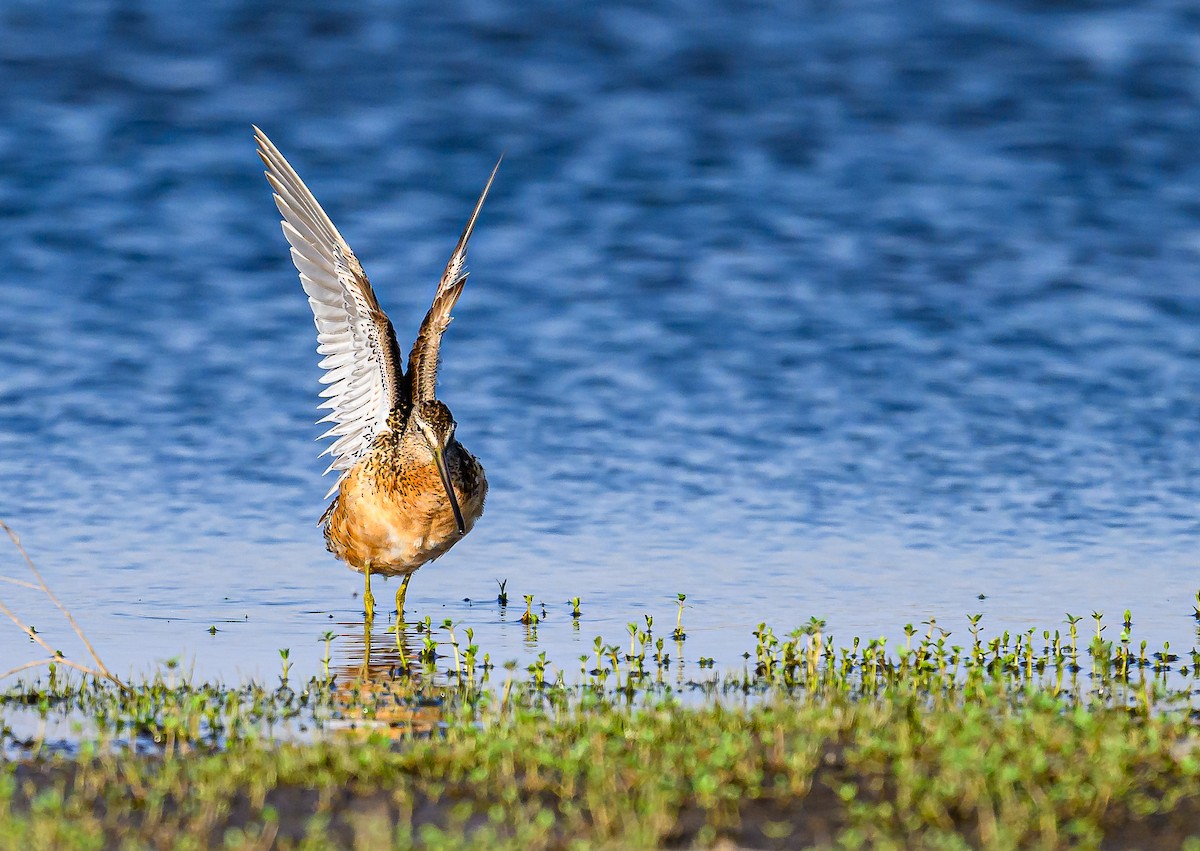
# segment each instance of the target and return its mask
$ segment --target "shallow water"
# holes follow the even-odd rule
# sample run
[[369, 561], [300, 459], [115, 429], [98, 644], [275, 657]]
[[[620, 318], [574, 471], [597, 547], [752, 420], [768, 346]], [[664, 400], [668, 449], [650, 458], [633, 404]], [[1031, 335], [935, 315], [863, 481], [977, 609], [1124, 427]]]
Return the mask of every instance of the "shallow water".
[[[612, 4], [602, 11], [471, 1], [455, 10], [368, 2], [282, 11], [266, 3], [154, 4], [137, 13], [84, 3], [68, 16], [25, 2], [0, 9], [0, 363], [0, 516], [12, 525], [114, 670], [145, 671], [174, 656], [206, 677], [272, 673], [287, 646], [299, 672], [317, 670], [326, 629], [351, 658], [360, 580], [326, 553], [315, 520], [323, 511], [314, 332], [250, 138], [250, 122], [263, 126], [300, 171], [359, 254], [406, 347], [472, 202], [499, 152], [506, 158], [471, 248], [473, 274], [443, 348], [442, 393], [492, 482], [486, 515], [472, 534], [409, 586], [409, 616], [461, 621], [496, 661], [543, 651], [569, 669], [600, 632], [613, 642], [644, 612], [669, 628], [678, 591], [688, 594], [686, 658], [737, 664], [760, 620], [782, 632], [819, 615], [836, 637], [888, 635], [930, 617], [963, 638], [971, 611], [994, 628], [1060, 627], [1064, 614], [1132, 609], [1139, 634], [1190, 647], [1200, 534], [1200, 53], [1200, 17], [1186, 4], [1038, 8], [975, 2], [901, 9], [879, 4]], [[74, 659], [80, 653], [36, 595], [0, 585], [4, 597]], [[535, 639], [517, 620], [523, 593], [547, 604]], [[0, 660], [35, 659], [27, 638], [0, 630]], [[507, 578], [512, 605], [499, 612], [496, 580]], [[564, 600], [583, 598], [578, 631]], [[0, 571], [22, 575], [12, 552]]]

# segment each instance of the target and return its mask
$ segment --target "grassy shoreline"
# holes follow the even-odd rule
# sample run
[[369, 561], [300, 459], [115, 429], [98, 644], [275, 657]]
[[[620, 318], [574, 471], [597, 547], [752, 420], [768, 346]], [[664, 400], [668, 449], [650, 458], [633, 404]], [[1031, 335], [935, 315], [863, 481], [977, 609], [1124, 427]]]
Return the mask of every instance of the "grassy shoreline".
[[[894, 650], [879, 640], [838, 645], [813, 621], [783, 638], [761, 625], [744, 669], [671, 683], [672, 661], [650, 628], [632, 624], [622, 647], [597, 639], [595, 653], [562, 670], [541, 657], [524, 670], [486, 668], [478, 649], [430, 629], [408, 672], [398, 674], [394, 652], [384, 666], [328, 672], [305, 683], [253, 683], [237, 687], [180, 680], [175, 670], [125, 687], [59, 670], [0, 692], [0, 732], [11, 757], [0, 766], [0, 848], [324, 848], [373, 846], [458, 848], [843, 847], [1196, 847], [1200, 844], [1200, 733], [1195, 660], [1148, 652], [1126, 630], [1110, 642], [1098, 617], [1089, 643], [1073, 621], [1061, 632], [984, 635], [976, 618], [968, 646], [949, 645], [935, 623]], [[8, 723], [30, 713], [82, 725], [70, 748], [51, 748], [36, 739], [17, 743]]]

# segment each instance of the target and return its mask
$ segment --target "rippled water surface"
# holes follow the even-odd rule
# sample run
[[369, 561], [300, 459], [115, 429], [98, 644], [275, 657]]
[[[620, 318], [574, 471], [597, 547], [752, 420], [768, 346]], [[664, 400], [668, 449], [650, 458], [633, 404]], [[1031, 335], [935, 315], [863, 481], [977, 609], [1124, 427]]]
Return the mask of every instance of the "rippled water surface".
[[[642, 612], [673, 622], [675, 593], [687, 593], [685, 663], [706, 655], [737, 665], [759, 620], [785, 631], [815, 615], [837, 636], [890, 634], [930, 616], [965, 639], [967, 613], [982, 611], [993, 628], [1057, 627], [1065, 614], [1130, 609], [1143, 636], [1190, 647], [1200, 539], [1200, 20], [1190, 4], [791, 3], [506, 4], [472, 0], [447, 13], [440, 4], [82, 3], [69, 15], [29, 1], [0, 9], [0, 510], [114, 669], [144, 671], [176, 655], [205, 675], [271, 673], [284, 646], [301, 672], [317, 669], [327, 629], [345, 660], [361, 636], [360, 579], [326, 553], [316, 522], [328, 484], [317, 456], [315, 334], [249, 134], [258, 123], [294, 163], [357, 251], [407, 347], [473, 200], [499, 152], [507, 156], [471, 247], [472, 276], [444, 345], [441, 391], [492, 482], [486, 514], [472, 535], [413, 578], [408, 615], [460, 621], [497, 661], [543, 650], [570, 669], [599, 632], [616, 641]], [[1, 585], [0, 593], [72, 656], [79, 653], [35, 594]], [[515, 602], [534, 593], [548, 614], [534, 635], [494, 603], [499, 578]], [[35, 659], [35, 647], [14, 630], [0, 631], [0, 661]], [[22, 576], [16, 554], [3, 549], [0, 570]], [[563, 600], [583, 598], [577, 629]]]

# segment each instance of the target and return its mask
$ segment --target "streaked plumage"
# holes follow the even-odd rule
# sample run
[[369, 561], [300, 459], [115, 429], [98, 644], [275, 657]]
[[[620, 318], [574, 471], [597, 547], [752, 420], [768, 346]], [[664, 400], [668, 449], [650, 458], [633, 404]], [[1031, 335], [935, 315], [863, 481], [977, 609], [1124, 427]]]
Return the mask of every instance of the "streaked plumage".
[[296, 267], [315, 317], [323, 377], [322, 406], [330, 411], [320, 422], [333, 424], [322, 437], [335, 439], [323, 454], [333, 455], [329, 469], [339, 471], [339, 478], [327, 495], [337, 495], [321, 519], [329, 550], [366, 576], [368, 615], [371, 609], [370, 574], [405, 576], [396, 606], [401, 610], [408, 576], [425, 563], [441, 555], [471, 529], [482, 512], [487, 489], [483, 467], [455, 438], [455, 423], [447, 407], [435, 395], [440, 342], [466, 280], [466, 247], [499, 165], [492, 172], [447, 265], [404, 368], [395, 333], [353, 251], [294, 170], [269, 139], [256, 127], [255, 136]]

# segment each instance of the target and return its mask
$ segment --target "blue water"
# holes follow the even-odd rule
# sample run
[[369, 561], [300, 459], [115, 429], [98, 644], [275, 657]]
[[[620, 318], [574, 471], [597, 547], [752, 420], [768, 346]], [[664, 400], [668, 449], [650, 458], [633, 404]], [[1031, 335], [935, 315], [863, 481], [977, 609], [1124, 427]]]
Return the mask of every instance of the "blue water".
[[[441, 391], [492, 482], [486, 514], [471, 536], [413, 578], [408, 615], [460, 621], [497, 661], [543, 650], [569, 670], [598, 633], [616, 642], [643, 612], [673, 622], [676, 592], [687, 593], [685, 665], [706, 654], [736, 666], [759, 620], [783, 632], [817, 615], [837, 637], [889, 635], [929, 617], [964, 639], [968, 612], [994, 629], [1061, 626], [1064, 614], [1133, 609], [1136, 633], [1183, 648], [1197, 641], [1190, 606], [1200, 578], [1200, 16], [1189, 3], [1102, 4], [652, 3], [397, 4], [355, 3], [4, 3], [0, 26], [0, 510], [113, 669], [145, 671], [174, 656], [204, 675], [231, 677], [274, 671], [286, 646], [299, 672], [316, 670], [326, 629], [349, 664], [361, 609], [359, 578], [325, 552], [316, 520], [323, 510], [314, 331], [250, 137], [250, 123], [261, 125], [297, 167], [356, 250], [407, 347], [471, 205], [498, 153], [506, 157], [471, 247], [472, 276], [444, 344]], [[0, 584], [0, 595], [75, 659], [81, 652], [35, 593]], [[36, 657], [25, 636], [0, 628], [0, 669]], [[546, 603], [548, 617], [533, 636], [516, 619], [524, 593]], [[0, 573], [24, 577], [14, 552], [0, 546]], [[503, 614], [494, 603], [499, 578], [515, 603]], [[577, 631], [563, 600], [584, 599]]]

